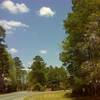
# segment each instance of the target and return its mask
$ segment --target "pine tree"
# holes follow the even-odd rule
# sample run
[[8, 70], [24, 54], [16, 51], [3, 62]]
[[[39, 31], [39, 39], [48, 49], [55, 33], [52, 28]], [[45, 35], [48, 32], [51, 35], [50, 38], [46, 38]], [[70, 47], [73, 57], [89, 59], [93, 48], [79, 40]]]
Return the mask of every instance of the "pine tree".
[[65, 32], [66, 30], [67, 35], [62, 45], [63, 45], [63, 51], [60, 55], [60, 58], [62, 62], [66, 65], [68, 70], [70, 74], [70, 78], [74, 78], [73, 79], [72, 87], [77, 89], [83, 86], [89, 84], [92, 80], [92, 85], [94, 86], [95, 84], [95, 87], [98, 80], [99, 82], [100, 78], [100, 74], [99, 76], [100, 68], [99, 69], [100, 61], [100, 24], [100, 0], [72, 0], [73, 8], [72, 6], [72, 11], [69, 15], [68, 17], [64, 22]]

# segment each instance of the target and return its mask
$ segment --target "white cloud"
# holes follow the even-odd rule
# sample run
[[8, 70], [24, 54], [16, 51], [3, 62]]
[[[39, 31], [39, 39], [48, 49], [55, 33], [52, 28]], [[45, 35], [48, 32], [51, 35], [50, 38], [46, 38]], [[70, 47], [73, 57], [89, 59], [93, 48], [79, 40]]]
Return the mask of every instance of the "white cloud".
[[24, 3], [18, 4], [20, 3], [15, 3], [10, 0], [4, 0], [1, 4], [1, 8], [4, 9], [8, 10], [9, 12], [14, 14], [19, 13], [26, 13], [30, 10], [29, 9]]
[[14, 54], [18, 52], [19, 51], [15, 48], [12, 48], [8, 50], [9, 53]]
[[18, 10], [19, 10], [20, 13], [25, 13], [29, 11], [29, 9], [24, 3], [20, 4], [17, 3], [16, 5]]
[[0, 20], [0, 25], [2, 26], [7, 30], [9, 30], [20, 27], [28, 27], [28, 25], [24, 24], [23, 23], [19, 21], [15, 21], [11, 20], [11, 21], [4, 20]]
[[38, 12], [40, 16], [51, 17], [52, 17], [56, 14], [55, 13], [51, 8], [47, 7], [44, 7], [40, 8], [40, 10]]
[[40, 53], [43, 54], [47, 54], [47, 50], [40, 50]]

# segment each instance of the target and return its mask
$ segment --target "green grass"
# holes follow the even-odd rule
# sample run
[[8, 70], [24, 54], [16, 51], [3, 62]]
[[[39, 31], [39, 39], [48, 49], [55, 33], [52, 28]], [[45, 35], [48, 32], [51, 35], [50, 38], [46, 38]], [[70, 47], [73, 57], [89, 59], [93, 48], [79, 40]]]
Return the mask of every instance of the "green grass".
[[66, 98], [65, 95], [66, 92], [62, 91], [58, 92], [49, 92], [41, 93], [37, 94], [39, 93], [33, 95], [33, 96], [25, 98], [24, 100], [74, 100], [70, 98]]
[[36, 93], [29, 97], [27, 97], [23, 100], [100, 100], [100, 97], [82, 97], [74, 98], [70, 98], [65, 96], [66, 92], [62, 91], [57, 91], [59, 92], [45, 92], [39, 93], [41, 92], [37, 93]]

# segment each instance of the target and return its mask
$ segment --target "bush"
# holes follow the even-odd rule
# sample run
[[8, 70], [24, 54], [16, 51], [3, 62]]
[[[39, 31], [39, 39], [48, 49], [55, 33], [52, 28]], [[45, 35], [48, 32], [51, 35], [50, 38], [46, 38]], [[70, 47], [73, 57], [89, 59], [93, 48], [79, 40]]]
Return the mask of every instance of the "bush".
[[40, 91], [44, 91], [45, 89], [46, 88], [39, 83], [37, 83], [33, 86], [35, 87], [31, 90]]

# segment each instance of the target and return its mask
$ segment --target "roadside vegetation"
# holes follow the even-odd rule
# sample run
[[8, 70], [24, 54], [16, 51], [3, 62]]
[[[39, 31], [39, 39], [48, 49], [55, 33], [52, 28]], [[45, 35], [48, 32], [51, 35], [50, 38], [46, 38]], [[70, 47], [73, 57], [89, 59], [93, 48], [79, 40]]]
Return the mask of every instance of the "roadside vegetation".
[[66, 81], [67, 77], [67, 73], [65, 68], [63, 67], [56, 67], [50, 66], [48, 67], [41, 56], [36, 56], [33, 60], [33, 62], [30, 68], [31, 70], [28, 76], [28, 88], [29, 90], [38, 91], [53, 90], [51, 91], [57, 90], [61, 90], [66, 89], [67, 83], [66, 84], [67, 80]]
[[24, 100], [71, 100], [73, 100], [69, 98], [67, 99], [65, 97], [65, 92], [45, 92], [38, 95], [39, 94], [37, 94], [30, 97], [25, 98]]
[[4, 28], [0, 26], [0, 93], [5, 93], [17, 91], [21, 91], [25, 90], [36, 91], [55, 90], [61, 90], [66, 88], [67, 84], [66, 85], [67, 79], [66, 81], [67, 75], [66, 68], [62, 67], [54, 66], [48, 66], [45, 62], [42, 57], [38, 55], [33, 58], [32, 65], [30, 66], [28, 66], [30, 71], [27, 71], [24, 69], [25, 67], [22, 62], [20, 58], [19, 57], [15, 57], [13, 58], [11, 54], [8, 51], [8, 47], [5, 40], [6, 34], [6, 32]]
[[67, 69], [69, 73], [69, 80], [70, 86], [72, 89], [73, 90], [72, 95], [75, 96], [100, 96], [100, 0], [72, 0], [73, 7], [72, 8], [72, 12], [68, 14], [70, 15], [64, 20], [64, 25], [65, 31], [67, 34], [63, 42], [62, 43], [62, 47], [63, 49], [61, 55], [60, 53], [60, 58], [63, 63], [63, 65], [67, 66]]
[[33, 95], [25, 98], [24, 100], [100, 100], [100, 97], [92, 97], [86, 96], [88, 97], [81, 97], [75, 98], [77, 97], [71, 97], [69, 92], [68, 91], [66, 95], [66, 91], [49, 91], [47, 92], [40, 92], [36, 94], [36, 93]]
[[25, 90], [26, 86], [25, 82], [23, 81], [26, 74], [26, 71], [22, 69], [24, 68], [22, 62], [19, 57], [14, 57], [13, 59], [12, 55], [8, 52], [8, 47], [5, 40], [6, 36], [6, 31], [1, 25], [0, 28], [0, 93], [5, 93], [12, 92], [16, 91]]

